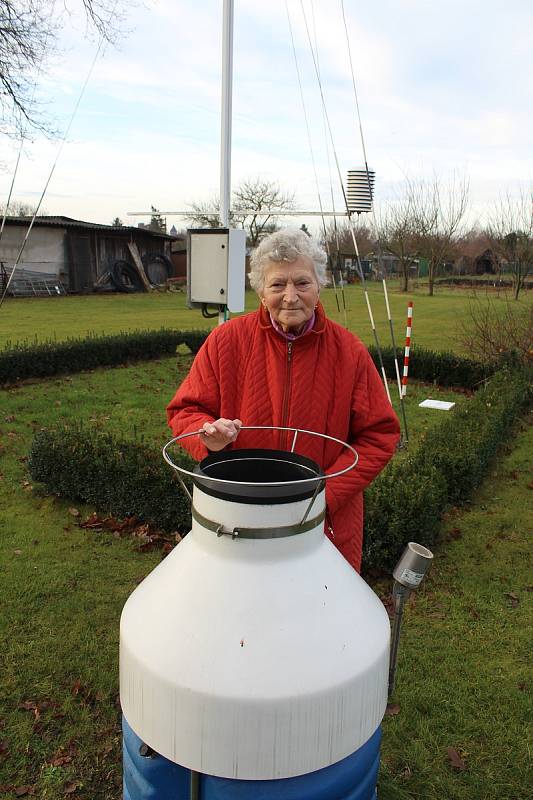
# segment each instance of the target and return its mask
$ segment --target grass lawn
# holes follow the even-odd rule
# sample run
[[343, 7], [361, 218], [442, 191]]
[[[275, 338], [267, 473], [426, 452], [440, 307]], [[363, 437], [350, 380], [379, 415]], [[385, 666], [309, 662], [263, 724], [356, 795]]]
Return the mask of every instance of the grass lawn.
[[[168, 438], [163, 409], [190, 362], [182, 356], [177, 364], [174, 358], [33, 383], [0, 392], [0, 566], [3, 612], [0, 625], [0, 799], [28, 795], [50, 800], [71, 796], [83, 800], [118, 800], [121, 796], [121, 757], [118, 694], [118, 625], [121, 608], [134, 587], [161, 559], [160, 551], [141, 552], [135, 540], [81, 529], [76, 522], [94, 509], [46, 496], [29, 482], [25, 461], [33, 432], [74, 419], [160, 445]], [[525, 800], [532, 795], [526, 779], [527, 752], [525, 731], [531, 715], [528, 638], [531, 580], [526, 548], [532, 511], [531, 470], [533, 427], [517, 423], [518, 437], [506, 448], [468, 510], [450, 512], [444, 523], [432, 573], [410, 605], [405, 618], [395, 701], [400, 713], [385, 719], [379, 800]], [[46, 314], [56, 303], [79, 302], [68, 321], [56, 315], [57, 336], [83, 333], [82, 308], [91, 308], [93, 331], [97, 312], [91, 302], [105, 303], [116, 300], [129, 310], [129, 327], [138, 327], [142, 308], [156, 308], [168, 315], [176, 294], [132, 297], [69, 298], [9, 302], [0, 313], [47, 303]], [[468, 403], [468, 395], [412, 385], [406, 401], [412, 448], [418, 433], [439, 422], [442, 412], [418, 409], [418, 401], [428, 396]], [[455, 748], [466, 769], [452, 768], [446, 748]], [[125, 330], [118, 312], [101, 314], [100, 318]], [[442, 324], [435, 329], [435, 346], [444, 347]], [[375, 585], [381, 595], [390, 592], [390, 581]], [[39, 335], [51, 336], [49, 316]], [[172, 326], [168, 318], [154, 321], [153, 327]], [[181, 311], [194, 317], [205, 327], [197, 312]], [[143, 301], [149, 306], [129, 305], [130, 301]]]
[[[186, 309], [184, 293], [131, 294], [119, 294], [46, 298], [8, 299], [4, 304], [0, 313], [0, 348], [20, 340], [39, 340], [85, 336], [91, 333], [113, 333], [138, 329], [158, 329], [162, 327], [182, 329], [209, 329], [217, 321], [203, 319], [199, 311]], [[399, 292], [397, 282], [390, 281], [389, 295], [397, 345], [404, 346], [408, 299], [414, 299], [413, 343], [427, 348], [460, 352], [457, 334], [459, 321], [467, 318], [470, 304], [474, 296], [483, 300], [487, 295], [483, 290], [474, 294], [466, 290], [439, 289], [433, 298], [428, 297], [425, 289], [421, 288], [405, 294]], [[346, 316], [347, 326], [367, 343], [374, 343], [363, 293], [360, 286], [352, 285], [345, 288]], [[367, 283], [380, 342], [383, 346], [390, 345], [390, 334], [381, 284]], [[320, 294], [329, 317], [343, 324], [342, 297], [338, 295], [341, 312], [337, 310], [336, 300], [332, 289], [326, 289]], [[248, 292], [245, 304], [249, 310], [257, 307], [257, 296], [252, 292]], [[503, 294], [499, 296], [489, 295], [495, 302], [504, 305]], [[524, 304], [532, 302], [524, 295], [519, 302]]]

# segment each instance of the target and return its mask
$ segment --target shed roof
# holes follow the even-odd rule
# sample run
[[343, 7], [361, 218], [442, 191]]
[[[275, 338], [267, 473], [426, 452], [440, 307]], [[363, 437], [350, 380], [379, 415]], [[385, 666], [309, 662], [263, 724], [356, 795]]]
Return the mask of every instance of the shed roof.
[[[141, 228], [133, 226], [115, 226], [77, 220], [64, 216], [39, 216], [35, 218], [34, 227], [51, 227], [68, 228], [82, 230], [97, 230], [110, 233], [141, 233], [158, 238], [173, 239], [174, 237], [162, 232], [153, 230], [146, 227]], [[19, 224], [28, 225], [31, 217], [25, 216], [7, 216], [5, 222], [6, 225], [15, 225]]]

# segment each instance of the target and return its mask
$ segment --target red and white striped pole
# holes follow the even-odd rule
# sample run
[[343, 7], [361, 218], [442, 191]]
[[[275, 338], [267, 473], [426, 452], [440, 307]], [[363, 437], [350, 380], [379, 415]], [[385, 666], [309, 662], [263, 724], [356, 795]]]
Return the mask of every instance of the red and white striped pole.
[[413, 309], [413, 302], [409, 300], [408, 307], [406, 335], [404, 358], [404, 363], [402, 381], [402, 397], [405, 397], [407, 388], [410, 351], [412, 325]]

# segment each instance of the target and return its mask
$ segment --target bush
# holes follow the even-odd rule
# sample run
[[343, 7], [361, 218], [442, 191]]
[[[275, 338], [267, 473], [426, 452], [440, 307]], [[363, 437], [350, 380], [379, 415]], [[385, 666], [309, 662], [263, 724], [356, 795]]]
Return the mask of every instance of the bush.
[[49, 341], [41, 344], [25, 342], [10, 346], [0, 352], [0, 384], [14, 383], [19, 380], [44, 377], [65, 373], [74, 373], [98, 367], [118, 365], [130, 361], [147, 360], [174, 353], [179, 345], [186, 345], [193, 354], [197, 353], [207, 336], [207, 332], [194, 330], [184, 331], [161, 329], [157, 331], [138, 331], [102, 336], [94, 335], [81, 339], [69, 339], [63, 342]]
[[[0, 351], [0, 384], [14, 383], [19, 380], [52, 376], [56, 374], [77, 372], [98, 367], [118, 365], [130, 361], [147, 360], [174, 353], [179, 345], [185, 345], [196, 355], [210, 331], [193, 330], [185, 331], [162, 329], [158, 331], [139, 331], [108, 336], [92, 336], [82, 339], [70, 339], [64, 342], [49, 341], [42, 344], [24, 342]], [[482, 366], [476, 362], [447, 353], [439, 353], [422, 348], [413, 347], [410, 368], [410, 377], [444, 386], [455, 386], [472, 389], [495, 370], [495, 366]], [[385, 367], [390, 379], [395, 375], [394, 350], [389, 347], [382, 350]], [[379, 370], [379, 362], [375, 348], [371, 346], [369, 350]], [[398, 352], [399, 363], [403, 364], [403, 353]]]
[[[29, 471], [33, 479], [44, 484], [50, 492], [60, 496], [94, 505], [97, 509], [118, 517], [134, 516], [164, 531], [178, 531], [183, 535], [189, 531], [191, 519], [190, 504], [172, 470], [162, 459], [161, 451], [134, 441], [121, 441], [110, 435], [80, 427], [41, 431], [34, 437], [29, 458]], [[194, 463], [182, 450], [176, 457], [182, 466], [190, 470]]]
[[365, 536], [363, 552], [363, 564], [366, 569], [392, 567], [408, 540], [414, 540], [426, 546], [432, 546], [439, 529], [441, 515], [447, 506], [463, 504], [480, 484], [497, 449], [516, 421], [522, 409], [530, 404], [532, 395], [528, 372], [501, 370], [479, 390], [471, 402], [457, 409], [439, 425], [426, 434], [414, 454], [399, 462], [393, 462], [374, 482], [365, 494]]
[[506, 363], [527, 366], [533, 362], [533, 305], [521, 305], [514, 301], [495, 302], [490, 300], [481, 302], [476, 300], [471, 302], [468, 313], [462, 322], [460, 337], [461, 344], [482, 364], [497, 364], [505, 361]]
[[[437, 352], [425, 348], [413, 346], [411, 350], [411, 355], [409, 369], [409, 377], [421, 381], [434, 383], [442, 387], [458, 387], [466, 389], [476, 389], [482, 381], [491, 375], [497, 369], [496, 365], [483, 365], [476, 361], [446, 352]], [[389, 379], [396, 376], [394, 361], [394, 349], [390, 347], [382, 348], [382, 355], [386, 373]], [[380, 369], [378, 354], [375, 346], [369, 346], [369, 351], [379, 371]], [[401, 375], [403, 371], [403, 352], [398, 351], [398, 361]]]
[[[526, 373], [506, 371], [498, 372], [478, 393], [473, 400], [447, 417], [441, 425], [431, 430], [414, 453], [390, 465], [374, 482], [366, 493], [365, 518], [364, 568], [388, 568], [394, 565], [406, 542], [413, 539], [426, 546], [432, 545], [438, 532], [442, 513], [448, 505], [463, 503], [480, 483], [497, 448], [532, 397]], [[81, 428], [39, 432], [33, 441], [29, 462], [31, 477], [58, 495], [92, 504], [99, 510], [118, 516], [135, 516], [165, 531], [179, 530], [183, 535], [190, 529], [190, 506], [170, 467], [165, 464], [159, 451], [137, 442], [125, 442], [104, 434]], [[174, 457], [188, 469], [191, 465], [190, 458], [177, 449]]]

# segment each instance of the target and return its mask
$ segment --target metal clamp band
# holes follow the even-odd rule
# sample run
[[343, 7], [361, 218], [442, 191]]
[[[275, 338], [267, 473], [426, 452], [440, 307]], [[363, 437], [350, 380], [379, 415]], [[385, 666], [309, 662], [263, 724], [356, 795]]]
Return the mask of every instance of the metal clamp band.
[[325, 520], [326, 513], [325, 509], [317, 516], [303, 523], [297, 523], [290, 525], [281, 527], [261, 528], [246, 528], [237, 526], [231, 530], [225, 530], [223, 525], [214, 521], [208, 519], [198, 512], [194, 505], [192, 507], [192, 518], [203, 527], [217, 534], [218, 537], [223, 536], [231, 536], [232, 539], [238, 538], [247, 539], [264, 539], [283, 538], [307, 532], [313, 529]]

